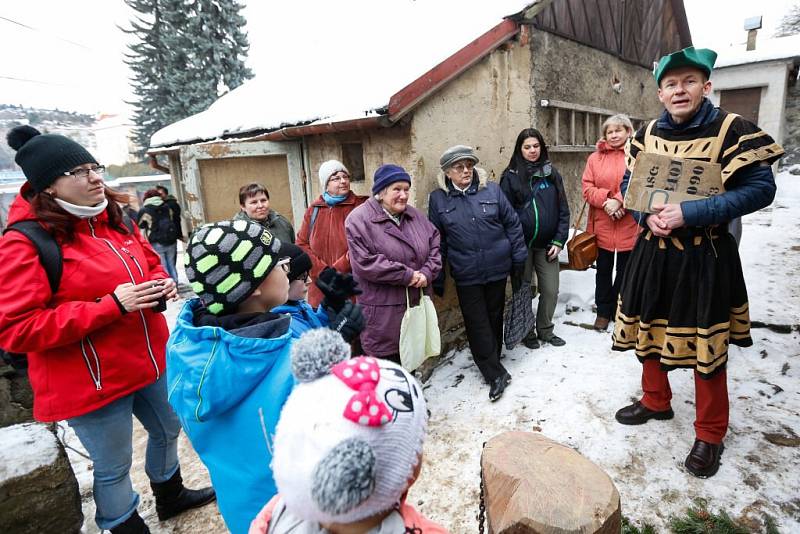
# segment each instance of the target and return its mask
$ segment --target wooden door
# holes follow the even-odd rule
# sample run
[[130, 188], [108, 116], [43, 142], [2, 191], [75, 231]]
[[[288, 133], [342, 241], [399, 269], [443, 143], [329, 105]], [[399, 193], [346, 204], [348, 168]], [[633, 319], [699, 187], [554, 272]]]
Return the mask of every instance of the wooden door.
[[761, 94], [762, 87], [726, 90], [722, 90], [720, 96], [720, 107], [729, 112], [735, 113], [756, 124], [758, 123]]
[[207, 159], [198, 161], [203, 186], [202, 191], [207, 222], [229, 219], [240, 209], [238, 197], [238, 192], [241, 186], [255, 182], [263, 184], [269, 192], [270, 207], [293, 222], [292, 203], [286, 155], [265, 156]]
[[180, 158], [186, 205], [194, 225], [228, 219], [239, 210], [238, 189], [247, 183], [258, 182], [266, 186], [270, 193], [271, 207], [289, 220], [297, 229], [302, 220], [306, 205], [303, 189], [303, 172], [301, 164], [299, 142], [252, 142], [226, 141], [217, 143], [190, 145], [180, 148]]

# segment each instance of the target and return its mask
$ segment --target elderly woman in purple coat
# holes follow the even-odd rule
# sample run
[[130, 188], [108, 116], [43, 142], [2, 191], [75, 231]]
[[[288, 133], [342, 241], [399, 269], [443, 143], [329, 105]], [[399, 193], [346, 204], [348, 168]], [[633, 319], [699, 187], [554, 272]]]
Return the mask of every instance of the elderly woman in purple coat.
[[[401, 321], [407, 307], [406, 288], [423, 288], [425, 293], [430, 294], [432, 283], [442, 267], [440, 253], [440, 234], [421, 211], [407, 205], [411, 180], [409, 174], [400, 166], [388, 164], [380, 167], [375, 172], [371, 198], [355, 209], [346, 219], [345, 226], [352, 272], [363, 293], [357, 297], [367, 323], [361, 334], [361, 343], [365, 354], [383, 358], [399, 363], [399, 342]], [[420, 297], [420, 290], [409, 291], [412, 306], [417, 305]]]

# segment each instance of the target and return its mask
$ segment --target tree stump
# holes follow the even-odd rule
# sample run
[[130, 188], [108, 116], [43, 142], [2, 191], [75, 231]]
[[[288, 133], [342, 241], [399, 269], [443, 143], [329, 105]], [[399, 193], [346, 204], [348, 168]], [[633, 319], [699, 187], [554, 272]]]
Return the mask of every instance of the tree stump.
[[484, 495], [489, 532], [495, 534], [550, 534], [587, 533], [619, 534], [621, 527], [620, 495], [610, 477], [598, 467], [574, 450], [538, 434], [511, 430], [494, 437], [484, 447], [481, 463], [484, 486]]
[[79, 488], [67, 456], [61, 444], [46, 425], [39, 423], [29, 423], [10, 426], [0, 429], [0, 524], [0, 532], [20, 534], [57, 533], [76, 533], [80, 531], [83, 521]]

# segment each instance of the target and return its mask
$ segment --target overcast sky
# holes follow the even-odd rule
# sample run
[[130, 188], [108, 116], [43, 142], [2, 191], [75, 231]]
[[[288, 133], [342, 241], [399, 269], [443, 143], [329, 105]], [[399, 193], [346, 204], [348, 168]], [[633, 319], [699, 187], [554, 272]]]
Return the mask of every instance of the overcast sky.
[[[425, 39], [435, 39], [439, 31], [454, 34], [465, 44], [488, 29], [493, 17], [513, 12], [525, 0], [493, 0], [489, 2], [454, 0], [252, 0], [244, 10], [251, 47], [248, 63], [258, 76], [275, 76], [275, 83], [292, 83], [291, 79], [276, 74], [297, 68], [299, 58], [310, 57], [307, 68], [315, 68], [311, 61], [326, 66], [320, 72], [320, 83], [341, 69], [342, 83], [346, 83], [348, 68], [368, 69], [371, 62], [392, 60], [388, 54], [378, 54], [382, 49], [417, 54], [421, 59], [417, 72], [406, 73], [409, 81], [434, 65], [440, 58], [425, 58]], [[0, 103], [89, 112], [126, 112], [124, 101], [131, 99], [127, 68], [122, 59], [128, 37], [117, 26], [126, 27], [131, 13], [121, 0], [25, 0], [0, 4]], [[694, 45], [719, 49], [745, 40], [744, 18], [763, 15], [763, 28], [759, 34], [760, 40], [771, 36], [782, 17], [797, 0], [684, 0]]]

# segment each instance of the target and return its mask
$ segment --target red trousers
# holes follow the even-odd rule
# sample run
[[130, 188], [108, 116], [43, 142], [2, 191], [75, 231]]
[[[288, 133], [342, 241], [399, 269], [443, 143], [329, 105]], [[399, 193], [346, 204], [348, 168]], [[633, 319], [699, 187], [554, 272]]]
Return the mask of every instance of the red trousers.
[[[701, 378], [698, 373], [694, 371], [696, 415], [694, 425], [697, 439], [713, 444], [721, 443], [727, 431], [729, 419], [729, 404], [727, 387], [726, 370], [722, 370], [711, 379]], [[642, 387], [644, 394], [641, 402], [646, 408], [656, 411], [663, 411], [670, 408], [672, 395], [667, 372], [663, 371], [658, 360], [646, 360], [643, 365], [642, 380]]]

